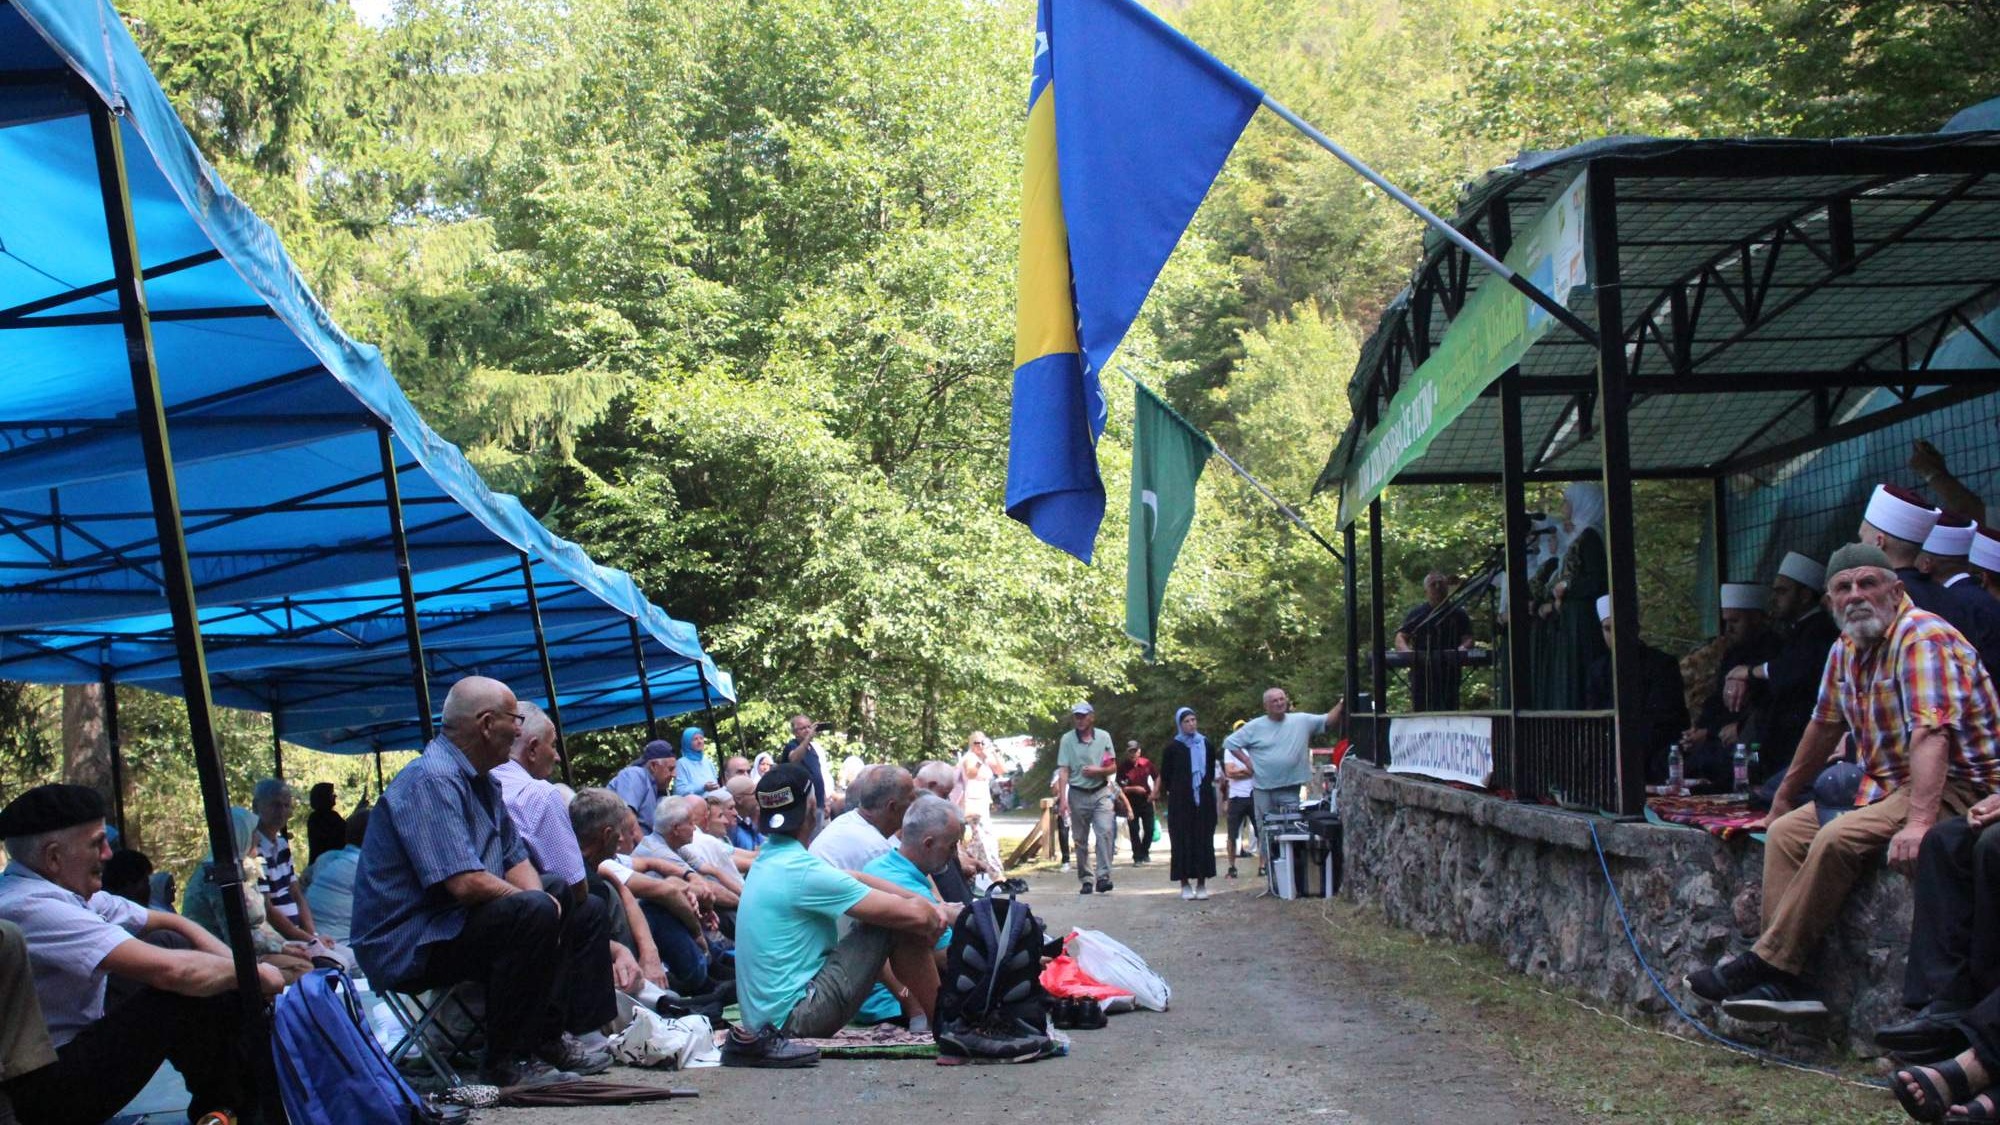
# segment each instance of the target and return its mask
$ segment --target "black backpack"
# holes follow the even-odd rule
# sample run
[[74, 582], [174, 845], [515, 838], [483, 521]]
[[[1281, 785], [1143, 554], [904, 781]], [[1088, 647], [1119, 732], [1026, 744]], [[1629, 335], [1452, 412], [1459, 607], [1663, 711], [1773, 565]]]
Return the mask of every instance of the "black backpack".
[[1048, 945], [1044, 927], [1024, 902], [1006, 893], [997, 885], [965, 906], [955, 923], [939, 995], [937, 1033], [941, 1054], [979, 1060], [1026, 1062], [1051, 1054], [1055, 1047], [1048, 1035], [1049, 995], [1041, 984], [1042, 958]]

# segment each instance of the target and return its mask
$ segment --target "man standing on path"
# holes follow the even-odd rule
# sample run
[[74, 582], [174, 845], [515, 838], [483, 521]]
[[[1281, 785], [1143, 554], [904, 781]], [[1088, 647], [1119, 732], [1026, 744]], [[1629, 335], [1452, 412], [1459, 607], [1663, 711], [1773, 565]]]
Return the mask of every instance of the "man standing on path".
[[1311, 780], [1309, 738], [1340, 722], [1342, 704], [1337, 702], [1332, 710], [1324, 714], [1291, 713], [1290, 698], [1283, 688], [1271, 687], [1263, 695], [1264, 714], [1246, 723], [1224, 739], [1224, 750], [1252, 771], [1253, 805], [1260, 857], [1270, 855], [1269, 840], [1263, 835], [1265, 818], [1273, 812], [1298, 807], [1301, 787]]
[[[1075, 863], [1080, 882], [1080, 895], [1113, 890], [1110, 874], [1112, 841], [1115, 830], [1115, 791], [1111, 783], [1117, 768], [1114, 740], [1109, 733], [1095, 729], [1094, 708], [1089, 702], [1079, 702], [1072, 710], [1073, 729], [1062, 736], [1059, 745], [1054, 786], [1057, 793], [1057, 816], [1068, 819], [1075, 839]], [[1095, 884], [1091, 880], [1091, 833], [1096, 837]]]
[[1143, 749], [1137, 740], [1129, 740], [1126, 748], [1127, 754], [1117, 773], [1117, 780], [1129, 805], [1128, 821], [1134, 866], [1148, 864], [1152, 845], [1158, 772], [1153, 762], [1144, 755]]

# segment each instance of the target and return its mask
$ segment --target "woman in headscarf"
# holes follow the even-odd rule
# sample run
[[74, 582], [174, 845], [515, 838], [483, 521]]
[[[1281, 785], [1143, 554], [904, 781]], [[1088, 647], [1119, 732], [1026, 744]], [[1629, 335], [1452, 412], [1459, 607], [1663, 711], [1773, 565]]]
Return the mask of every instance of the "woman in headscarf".
[[1214, 839], [1217, 821], [1217, 752], [1199, 731], [1197, 717], [1192, 708], [1183, 707], [1175, 713], [1175, 737], [1158, 753], [1161, 764], [1160, 792], [1167, 811], [1167, 826], [1170, 839], [1170, 878], [1181, 883], [1181, 899], [1208, 899], [1206, 880], [1216, 874]]
[[681, 732], [674, 786], [675, 795], [705, 796], [708, 792], [722, 788], [721, 783], [713, 764], [705, 754], [707, 742], [705, 733], [698, 727], [687, 727]]
[[752, 774], [753, 779], [760, 779], [775, 766], [775, 757], [769, 752], [760, 752], [753, 761]]
[[[236, 850], [242, 866], [240, 887], [258, 960], [273, 965], [289, 985], [312, 969], [313, 948], [301, 943], [287, 943], [268, 922], [266, 899], [257, 888], [263, 865], [251, 847], [251, 839], [258, 825], [258, 815], [245, 808], [231, 807], [230, 812]], [[225, 943], [229, 940], [220, 886], [208, 874], [216, 861], [212, 850], [189, 879], [183, 898], [181, 913], [210, 931]]]
[[1533, 672], [1531, 706], [1539, 710], [1574, 710], [1584, 708], [1588, 670], [1603, 648], [1602, 632], [1595, 613], [1596, 598], [1608, 593], [1608, 559], [1603, 531], [1606, 504], [1599, 484], [1579, 481], [1565, 488], [1562, 509], [1562, 534], [1565, 545], [1561, 564], [1544, 592], [1538, 593], [1531, 668]]

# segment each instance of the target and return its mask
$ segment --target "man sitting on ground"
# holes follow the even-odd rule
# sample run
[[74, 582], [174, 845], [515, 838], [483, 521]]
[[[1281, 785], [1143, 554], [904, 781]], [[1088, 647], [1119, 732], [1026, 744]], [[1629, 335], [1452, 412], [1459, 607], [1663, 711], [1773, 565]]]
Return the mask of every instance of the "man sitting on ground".
[[608, 1068], [608, 1052], [587, 1049], [563, 1036], [564, 1024], [590, 1005], [612, 1007], [606, 912], [596, 901], [568, 908], [545, 888], [489, 774], [507, 760], [521, 725], [519, 705], [506, 684], [476, 675], [454, 683], [443, 705], [443, 732], [387, 786], [372, 815], [354, 902], [354, 949], [374, 988], [413, 993], [471, 980], [485, 984], [487, 1043], [478, 1081], [495, 1086], [541, 1085]]
[[[965, 835], [965, 815], [949, 801], [926, 792], [917, 797], [904, 817], [896, 848], [868, 862], [863, 873], [884, 880], [936, 903], [943, 902], [932, 882], [931, 873], [954, 866]], [[886, 980], [877, 984], [857, 1015], [856, 1023], [871, 1024], [900, 1020], [919, 1033], [929, 1030], [927, 1018], [912, 1009], [910, 990], [898, 981]], [[948, 926], [936, 941], [934, 959], [941, 975], [951, 934]]]
[[751, 774], [752, 764], [749, 759], [741, 755], [732, 755], [726, 761], [722, 780], [726, 783], [731, 780], [740, 777], [748, 778]]
[[[1828, 595], [1844, 634], [1829, 655], [1816, 710], [1771, 805], [1764, 863], [1761, 936], [1751, 952], [1687, 978], [1695, 994], [1723, 1005], [1724, 1013], [1747, 1020], [1789, 1020], [1822, 1015], [1826, 1009], [1798, 976], [1868, 859], [1888, 843], [1890, 865], [1907, 874], [1913, 868], [1925, 835], [1939, 818], [1960, 814], [2000, 781], [2000, 701], [1972, 646], [1940, 617], [1912, 606], [1885, 553], [1876, 547], [1855, 543], [1837, 550], [1827, 564]], [[1852, 735], [1862, 773], [1854, 808], [1823, 824], [1814, 802], [1792, 807], [1834, 756], [1845, 735]]]
[[[931, 951], [948, 921], [946, 909], [875, 877], [838, 870], [808, 850], [822, 823], [808, 772], [790, 763], [773, 769], [760, 780], [757, 791], [764, 829], [770, 837], [751, 870], [738, 916], [737, 977], [742, 1020], [721, 1049], [725, 1066], [794, 1067], [817, 1065], [819, 1051], [790, 1041], [832, 1035], [853, 1018], [886, 965], [910, 992], [913, 1009], [934, 1020], [939, 976]], [[858, 923], [840, 937], [839, 922], [844, 916]]]
[[340, 944], [348, 944], [351, 940], [354, 887], [358, 874], [370, 811], [366, 806], [357, 809], [343, 820], [347, 843], [340, 850], [324, 853], [314, 860], [306, 874], [306, 897], [319, 930], [323, 935]]
[[634, 811], [642, 833], [654, 832], [653, 818], [660, 798], [673, 793], [678, 766], [678, 755], [674, 748], [664, 740], [654, 740], [646, 744], [639, 758], [613, 776], [607, 786], [621, 796]]
[[319, 936], [315, 920], [296, 881], [288, 829], [296, 798], [289, 785], [281, 779], [267, 778], [256, 784], [250, 809], [259, 819], [252, 837], [252, 848], [263, 865], [258, 885], [268, 904], [268, 922], [287, 942], [304, 943], [319, 952], [331, 948], [332, 941]]
[[608, 789], [592, 788], [581, 791], [568, 808], [576, 842], [587, 868], [589, 892], [611, 911], [614, 939], [630, 951], [643, 978], [673, 990], [691, 1003], [734, 998], [717, 993], [704, 940], [703, 905], [693, 884], [677, 876], [640, 873], [621, 857], [638, 840], [636, 819], [620, 797]]
[[[968, 844], [962, 841], [956, 852], [954, 862], [943, 865], [932, 872], [933, 882], [945, 902], [966, 904], [973, 898], [973, 892], [969, 880], [981, 870], [982, 861]], [[932, 760], [921, 763], [915, 778], [917, 787], [949, 803], [961, 773], [956, 767], [943, 761]]]
[[106, 892], [143, 906], [148, 906], [151, 898], [151, 881], [153, 866], [148, 856], [136, 850], [116, 850], [103, 865], [103, 888]]
[[32, 967], [25, 940], [19, 928], [10, 922], [0, 921], [0, 1125], [15, 1125], [16, 1119], [5, 1092], [11, 1080], [55, 1063], [57, 1056], [48, 1035], [35, 987]]
[[[211, 1110], [233, 1112], [247, 1122], [260, 1119], [245, 1079], [272, 1095], [268, 1048], [244, 1042], [234, 962], [227, 947], [195, 923], [175, 914], [152, 911], [101, 890], [102, 865], [109, 856], [102, 797], [88, 786], [46, 785], [28, 790], [0, 811], [0, 835], [12, 860], [0, 878], [0, 918], [16, 925], [26, 940], [38, 1000], [56, 1058], [25, 1073], [15, 1073], [13, 1060], [4, 1058], [7, 1096], [24, 1122], [95, 1123], [109, 1118], [143, 1088], [163, 1061], [172, 1061], [188, 1086], [190, 1121]], [[124, 978], [141, 986], [106, 1010], [107, 979]], [[275, 995], [284, 985], [276, 969], [260, 964], [257, 979], [265, 995]], [[158, 930], [173, 934], [186, 948], [168, 949], [142, 939]], [[283, 1120], [273, 1098], [261, 1111], [264, 1119]]]
[[735, 848], [753, 852], [760, 848], [763, 842], [763, 835], [756, 827], [757, 811], [755, 801], [755, 782], [747, 773], [729, 778], [725, 788], [734, 804], [735, 814], [734, 822], [729, 831], [730, 842]]
[[742, 893], [744, 865], [739, 865], [735, 849], [707, 835], [704, 829], [708, 814], [708, 802], [701, 796], [676, 796], [661, 799], [655, 819], [656, 833], [643, 842], [636, 854], [677, 860], [696, 873], [714, 881], [719, 887], [739, 897]]
[[915, 798], [915, 782], [907, 771], [898, 766], [883, 764], [863, 768], [848, 788], [846, 797], [848, 808], [817, 834], [810, 847], [813, 855], [842, 870], [859, 871], [878, 856], [892, 849], [890, 839], [899, 830], [905, 813]]

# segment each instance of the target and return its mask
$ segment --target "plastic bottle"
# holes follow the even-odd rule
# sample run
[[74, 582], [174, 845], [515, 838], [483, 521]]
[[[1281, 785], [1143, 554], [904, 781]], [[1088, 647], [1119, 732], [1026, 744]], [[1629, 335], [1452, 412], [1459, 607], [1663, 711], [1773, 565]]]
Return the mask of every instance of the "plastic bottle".
[[1739, 795], [1747, 795], [1750, 789], [1749, 774], [1749, 758], [1747, 746], [1742, 743], [1736, 743], [1732, 760], [1733, 766], [1733, 792]]
[[1757, 743], [1751, 743], [1749, 747], [1748, 766], [1748, 772], [1753, 784], [1759, 783], [1764, 779], [1760, 766], [1760, 755], [1761, 745]]
[[1677, 793], [1683, 789], [1685, 781], [1683, 751], [1680, 743], [1676, 742], [1671, 745], [1668, 758], [1667, 788]]

